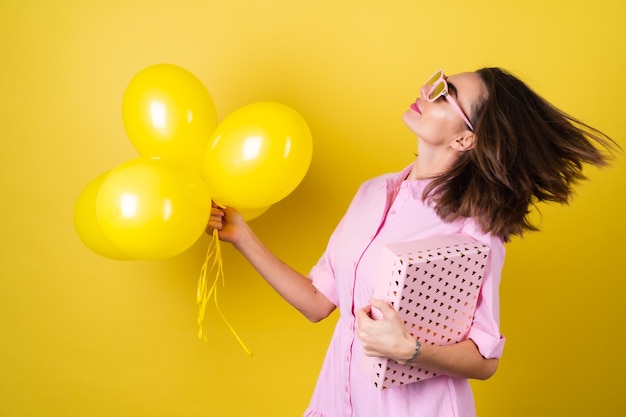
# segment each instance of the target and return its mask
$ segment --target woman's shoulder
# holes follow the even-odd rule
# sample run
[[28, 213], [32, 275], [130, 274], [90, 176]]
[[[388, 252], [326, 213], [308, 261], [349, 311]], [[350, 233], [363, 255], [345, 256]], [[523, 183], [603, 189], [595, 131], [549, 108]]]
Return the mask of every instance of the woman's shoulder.
[[465, 220], [461, 231], [471, 237], [477, 241], [482, 243], [488, 246], [494, 251], [500, 252], [504, 252], [505, 243], [502, 238], [494, 234], [482, 231], [480, 227], [474, 219], [468, 218]]

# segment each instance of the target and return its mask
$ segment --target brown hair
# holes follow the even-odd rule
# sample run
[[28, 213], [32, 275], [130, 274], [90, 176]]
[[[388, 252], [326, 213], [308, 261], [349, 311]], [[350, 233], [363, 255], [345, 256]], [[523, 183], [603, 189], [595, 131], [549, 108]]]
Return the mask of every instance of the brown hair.
[[463, 216], [474, 218], [483, 231], [509, 240], [511, 236], [538, 229], [529, 219], [530, 207], [540, 202], [555, 202], [567, 204], [573, 192], [573, 186], [586, 178], [583, 172], [583, 163], [599, 166], [606, 165], [612, 151], [620, 147], [613, 140], [603, 133], [559, 110], [537, 94], [521, 81], [506, 71], [499, 68], [484, 68], [477, 71], [487, 89], [487, 96], [474, 110], [475, 144], [473, 148], [463, 153], [450, 171], [436, 178], [425, 191], [440, 217], [448, 222]]

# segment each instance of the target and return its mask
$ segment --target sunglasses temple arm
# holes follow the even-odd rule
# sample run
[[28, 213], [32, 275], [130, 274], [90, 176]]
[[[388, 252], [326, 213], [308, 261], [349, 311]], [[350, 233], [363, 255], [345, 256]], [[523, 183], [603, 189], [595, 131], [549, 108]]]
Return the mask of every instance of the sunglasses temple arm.
[[472, 131], [474, 130], [473, 126], [463, 111], [453, 98], [448, 94], [445, 95], [447, 101], [452, 104], [452, 105], [470, 129]]

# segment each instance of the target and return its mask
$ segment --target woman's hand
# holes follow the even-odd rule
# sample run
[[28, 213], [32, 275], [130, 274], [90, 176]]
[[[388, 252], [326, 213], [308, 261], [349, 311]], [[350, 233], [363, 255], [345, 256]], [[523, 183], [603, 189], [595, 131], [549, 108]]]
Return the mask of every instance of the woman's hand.
[[220, 208], [214, 201], [212, 204], [211, 214], [206, 229], [207, 234], [212, 234], [214, 230], [218, 230], [218, 235], [221, 240], [232, 243], [236, 245], [241, 238], [242, 230], [246, 225], [246, 223], [242, 215], [235, 209], [230, 207], [226, 208]]
[[[406, 329], [405, 325], [395, 310], [386, 302], [382, 300], [371, 300], [371, 305], [366, 306], [356, 312], [358, 326], [357, 330], [357, 334], [363, 346], [364, 352], [367, 356], [385, 357], [404, 363], [414, 355], [416, 343], [415, 340]], [[382, 314], [382, 318], [378, 320], [371, 318], [372, 308], [378, 309]]]
[[206, 230], [208, 234], [213, 234], [217, 230], [220, 240], [232, 243], [248, 260], [266, 281], [286, 300], [310, 320], [314, 322], [321, 320], [329, 315], [336, 307], [330, 300], [313, 285], [312, 281], [284, 263], [261, 242], [240, 213], [234, 208], [222, 208], [213, 202], [210, 218]]
[[[416, 345], [415, 340], [406, 329], [404, 323], [395, 310], [388, 304], [381, 300], [372, 300], [371, 305], [358, 310], [356, 314], [358, 325], [357, 334], [363, 344], [364, 352], [367, 356], [375, 356], [388, 358], [404, 364], [414, 355]], [[487, 359], [482, 356], [477, 346], [472, 340], [468, 339], [451, 345], [440, 346], [432, 345], [427, 343], [422, 345], [420, 354], [413, 363], [438, 374], [443, 374], [456, 377], [478, 379], [486, 379], [490, 377], [496, 372], [498, 365], [498, 359]], [[372, 308], [377, 308], [382, 314], [382, 319], [376, 320], [371, 318]]]

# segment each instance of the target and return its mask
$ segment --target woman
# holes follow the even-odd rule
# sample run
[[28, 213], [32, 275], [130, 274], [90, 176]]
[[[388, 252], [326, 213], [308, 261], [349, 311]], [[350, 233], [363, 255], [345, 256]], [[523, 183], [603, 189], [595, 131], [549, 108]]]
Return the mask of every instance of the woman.
[[[504, 242], [528, 230], [537, 230], [528, 219], [530, 205], [543, 201], [568, 202], [574, 184], [583, 178], [582, 164], [605, 165], [608, 156], [593, 145], [610, 150], [616, 145], [610, 138], [556, 109], [507, 72], [497, 68], [487, 68], [446, 77], [441, 70], [436, 72], [421, 89], [421, 95], [404, 115], [404, 123], [417, 136], [419, 153], [413, 164], [399, 173], [384, 175], [363, 184], [330, 239], [325, 253], [306, 277], [284, 264], [263, 245], [236, 210], [213, 208], [207, 231], [218, 230], [220, 239], [234, 244], [276, 291], [310, 320], [316, 322], [325, 318], [338, 306], [340, 315], [312, 400], [304, 416], [332, 417], [349, 416], [472, 416], [476, 414], [468, 378], [487, 379], [496, 371], [504, 340], [499, 331], [499, 305], [498, 288], [504, 257]], [[382, 246], [386, 244], [462, 232], [490, 246], [491, 252], [473, 322], [466, 340], [450, 346], [432, 346], [413, 339], [394, 310], [386, 302], [371, 299]], [[362, 355], [383, 357], [436, 372], [439, 377], [378, 391], [360, 368], [359, 359]], [[369, 316], [373, 306], [382, 311], [383, 318], [375, 321]]]

